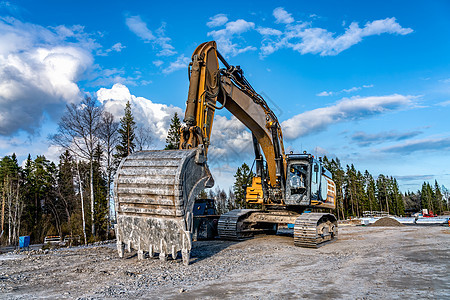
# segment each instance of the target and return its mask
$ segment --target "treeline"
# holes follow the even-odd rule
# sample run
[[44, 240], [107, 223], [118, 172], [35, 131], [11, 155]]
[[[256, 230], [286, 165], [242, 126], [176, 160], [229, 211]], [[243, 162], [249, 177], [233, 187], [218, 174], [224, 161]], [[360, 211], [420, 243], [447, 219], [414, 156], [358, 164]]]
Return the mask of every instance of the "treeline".
[[[329, 160], [326, 156], [323, 161], [325, 167], [332, 173], [337, 192], [336, 200], [337, 204], [334, 213], [339, 219], [345, 219], [353, 217], [361, 217], [365, 211], [382, 211], [387, 212], [392, 215], [403, 216], [407, 214], [421, 211], [423, 209], [427, 209], [435, 214], [440, 214], [450, 210], [449, 206], [450, 194], [448, 190], [440, 187], [436, 180], [433, 186], [426, 182], [424, 182], [421, 189], [416, 192], [411, 192], [401, 193], [397, 181], [394, 177], [381, 174], [376, 179], [366, 170], [362, 172], [356, 169], [354, 165], [346, 165], [345, 170], [341, 165], [339, 158]], [[245, 187], [250, 185], [253, 174], [247, 164], [244, 163], [235, 173], [235, 182], [232, 189], [227, 192], [218, 187], [213, 191], [211, 190], [207, 193], [202, 193], [201, 197], [215, 199], [216, 211], [221, 214], [237, 208], [250, 208], [245, 202]]]
[[216, 187], [214, 191], [211, 189], [207, 192], [203, 191], [199, 196], [199, 198], [207, 199], [205, 198], [214, 199], [216, 211], [218, 215], [225, 213], [234, 209], [249, 208], [256, 208], [248, 205], [245, 200], [246, 194], [246, 186], [250, 186], [252, 179], [255, 175], [246, 163], [243, 163], [237, 170], [234, 176], [235, 180], [233, 187], [228, 190], [228, 193], [223, 189]]
[[81, 242], [87, 242], [106, 239], [110, 233], [110, 214], [112, 198], [111, 187], [115, 172], [122, 158], [136, 151], [149, 146], [151, 142], [149, 129], [136, 126], [129, 101], [125, 106], [124, 117], [120, 119], [120, 123], [95, 100], [87, 97], [78, 105], [72, 104], [68, 106], [58, 125], [58, 132], [49, 137], [51, 143], [60, 147], [63, 151], [57, 164], [48, 160], [43, 156], [38, 156], [34, 159], [29, 155], [23, 167], [19, 165], [15, 154], [3, 157], [0, 162], [0, 194], [2, 214], [0, 240], [1, 244], [17, 245], [19, 236], [30, 235], [33, 243], [40, 243], [49, 235], [80, 237]]
[[[43, 156], [38, 156], [33, 160], [29, 155], [24, 167], [19, 166], [15, 155], [4, 157], [0, 162], [0, 187], [2, 198], [2, 242], [11, 245], [17, 245], [19, 235], [30, 235], [33, 242], [42, 242], [47, 235], [62, 235], [80, 236], [83, 240], [83, 208], [88, 209], [90, 203], [83, 201], [82, 193], [89, 194], [89, 164], [81, 161], [76, 162], [70, 152], [66, 150], [60, 157], [58, 165], [48, 160]], [[93, 188], [95, 195], [95, 213], [94, 220], [98, 239], [106, 238], [108, 214], [107, 183], [101, 167], [101, 153], [97, 151], [94, 156], [93, 171]], [[86, 232], [88, 238], [92, 239], [91, 225], [89, 215]]]
[[376, 179], [366, 170], [362, 172], [356, 169], [354, 165], [346, 165], [345, 170], [341, 165], [339, 158], [330, 160], [325, 156], [323, 160], [325, 167], [332, 173], [334, 182], [336, 183], [337, 195], [337, 208], [335, 212], [340, 219], [345, 219], [351, 217], [358, 217], [362, 216], [364, 211], [384, 211], [390, 214], [400, 216], [410, 213], [417, 212], [424, 208], [432, 211], [437, 215], [449, 210], [449, 194], [446, 189], [443, 193], [436, 180], [433, 186], [426, 182], [422, 185], [422, 189], [415, 192], [411, 192], [401, 193], [396, 179], [391, 176], [380, 174]]

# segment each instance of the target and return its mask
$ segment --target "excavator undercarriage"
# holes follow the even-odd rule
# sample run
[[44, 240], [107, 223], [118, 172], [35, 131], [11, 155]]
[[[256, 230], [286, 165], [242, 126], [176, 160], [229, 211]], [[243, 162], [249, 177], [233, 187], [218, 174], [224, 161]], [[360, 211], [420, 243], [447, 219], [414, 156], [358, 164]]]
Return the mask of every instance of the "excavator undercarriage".
[[266, 211], [250, 209], [236, 209], [222, 215], [219, 220], [218, 225], [219, 238], [233, 240], [239, 240], [253, 236], [257, 234], [276, 234], [278, 225], [281, 224], [294, 224], [294, 245], [302, 247], [317, 248], [328, 242], [335, 240], [338, 234], [337, 227], [337, 221], [333, 214], [319, 213], [306, 213], [302, 214], [287, 210], [266, 210]]

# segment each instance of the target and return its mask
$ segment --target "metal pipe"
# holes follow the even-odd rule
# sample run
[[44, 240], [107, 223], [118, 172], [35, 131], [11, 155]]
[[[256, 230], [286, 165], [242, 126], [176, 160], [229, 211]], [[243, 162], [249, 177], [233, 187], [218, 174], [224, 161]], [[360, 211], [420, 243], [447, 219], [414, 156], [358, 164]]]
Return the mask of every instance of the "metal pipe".
[[219, 50], [218, 52], [216, 48], [216, 50], [217, 56], [222, 63], [224, 64], [227, 69], [231, 69], [229, 68], [231, 67], [220, 53]]
[[188, 95], [186, 111], [184, 121], [188, 126], [192, 126], [196, 125], [196, 114], [195, 116], [196, 109], [198, 89], [199, 85], [200, 71], [200, 67], [198, 57], [197, 55], [194, 55], [192, 65], [190, 82]]

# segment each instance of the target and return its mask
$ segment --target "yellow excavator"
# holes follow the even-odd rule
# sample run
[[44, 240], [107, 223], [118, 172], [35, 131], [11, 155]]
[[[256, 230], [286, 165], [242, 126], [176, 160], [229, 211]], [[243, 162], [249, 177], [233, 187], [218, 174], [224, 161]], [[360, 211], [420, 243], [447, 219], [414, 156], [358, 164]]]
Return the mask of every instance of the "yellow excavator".
[[[114, 183], [115, 195], [117, 249], [120, 257], [124, 256], [125, 248], [137, 250], [138, 259], [144, 259], [146, 252], [150, 258], [158, 254], [161, 260], [167, 260], [169, 255], [175, 260], [180, 251], [184, 263], [189, 265], [193, 226], [193, 208], [196, 196], [204, 189], [212, 187], [214, 182], [207, 164], [208, 148], [211, 142], [211, 134], [215, 110], [225, 108], [246, 126], [251, 131], [255, 155], [256, 174], [246, 192], [246, 203], [259, 205], [262, 209], [236, 209], [222, 215], [218, 222], [218, 233], [221, 238], [238, 240], [260, 233], [276, 233], [279, 224], [294, 224], [294, 245], [305, 247], [316, 247], [336, 239], [338, 234], [336, 217], [328, 211], [336, 207], [335, 199], [336, 191], [330, 172], [323, 167], [322, 161], [305, 152], [300, 154], [285, 154], [281, 127], [275, 115], [266, 102], [252, 87], [246, 79], [240, 66], [230, 66], [219, 52], [214, 40], [199, 45], [194, 52], [189, 67], [189, 90], [183, 126], [180, 130], [180, 150], [157, 150], [136, 152], [123, 159], [117, 171]], [[219, 61], [225, 66], [220, 69]]]

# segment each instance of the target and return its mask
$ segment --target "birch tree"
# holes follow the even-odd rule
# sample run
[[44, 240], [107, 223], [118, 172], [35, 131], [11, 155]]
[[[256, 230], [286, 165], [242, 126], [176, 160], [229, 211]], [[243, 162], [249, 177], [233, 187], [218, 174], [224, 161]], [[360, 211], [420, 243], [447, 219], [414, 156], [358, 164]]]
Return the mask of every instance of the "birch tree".
[[86, 96], [79, 106], [73, 104], [67, 105], [65, 113], [58, 124], [58, 133], [51, 137], [52, 143], [70, 151], [76, 156], [89, 162], [90, 170], [90, 204], [92, 228], [92, 234], [94, 237], [96, 233], [95, 228], [94, 194], [93, 173], [93, 163], [95, 148], [99, 142], [100, 136], [102, 112], [102, 108], [96, 105], [96, 100]]

